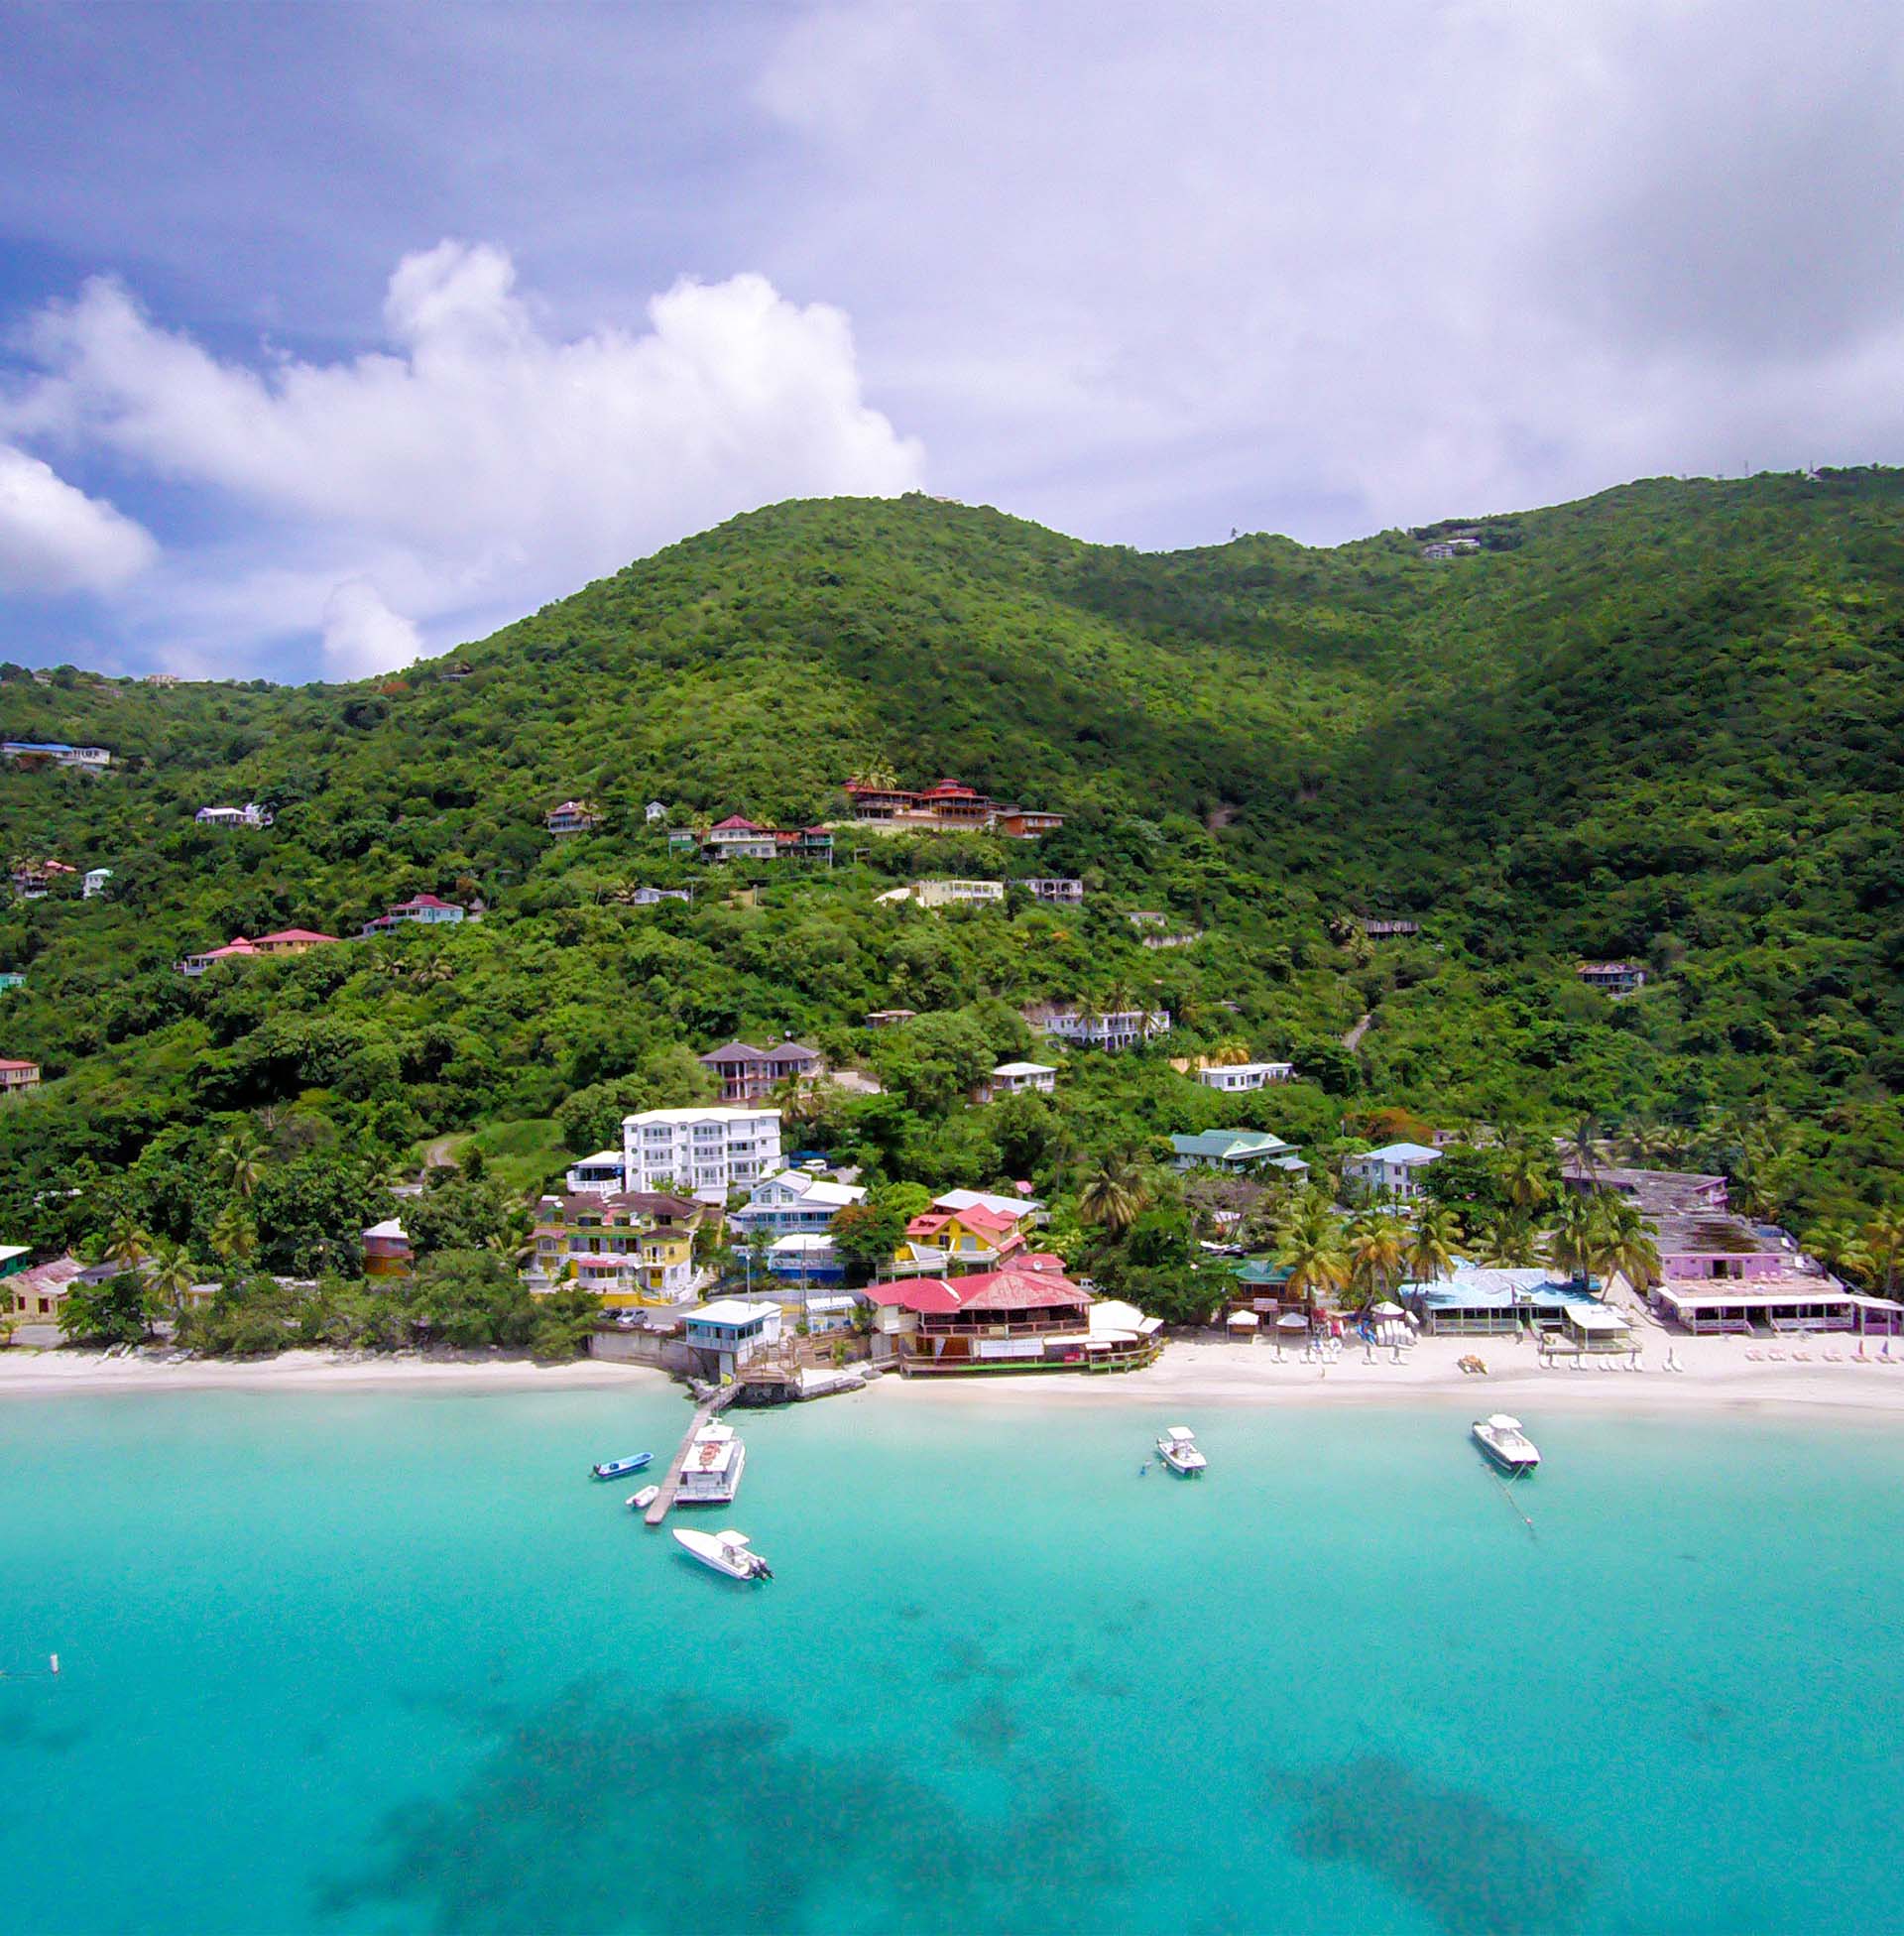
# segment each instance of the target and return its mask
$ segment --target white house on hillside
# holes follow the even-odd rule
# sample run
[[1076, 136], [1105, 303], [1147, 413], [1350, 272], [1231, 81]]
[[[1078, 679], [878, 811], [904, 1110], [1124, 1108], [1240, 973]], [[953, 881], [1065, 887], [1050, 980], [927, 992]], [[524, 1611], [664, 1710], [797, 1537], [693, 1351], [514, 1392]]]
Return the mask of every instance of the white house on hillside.
[[997, 1065], [979, 1089], [979, 1101], [989, 1103], [1002, 1097], [1027, 1093], [1050, 1093], [1054, 1091], [1056, 1071], [1054, 1067], [1027, 1061], [1012, 1061]]
[[1346, 1159], [1343, 1165], [1344, 1177], [1361, 1182], [1372, 1192], [1410, 1200], [1419, 1194], [1422, 1172], [1441, 1157], [1443, 1151], [1411, 1143], [1403, 1142]]
[[795, 1234], [825, 1232], [841, 1209], [865, 1199], [865, 1187], [844, 1184], [796, 1170], [781, 1170], [756, 1185], [747, 1204], [733, 1213], [730, 1224], [747, 1235], [762, 1231], [774, 1238]]
[[1196, 1078], [1201, 1084], [1224, 1093], [1243, 1093], [1258, 1090], [1267, 1085], [1291, 1080], [1294, 1073], [1292, 1064], [1285, 1062], [1248, 1062], [1207, 1066], [1197, 1071]]

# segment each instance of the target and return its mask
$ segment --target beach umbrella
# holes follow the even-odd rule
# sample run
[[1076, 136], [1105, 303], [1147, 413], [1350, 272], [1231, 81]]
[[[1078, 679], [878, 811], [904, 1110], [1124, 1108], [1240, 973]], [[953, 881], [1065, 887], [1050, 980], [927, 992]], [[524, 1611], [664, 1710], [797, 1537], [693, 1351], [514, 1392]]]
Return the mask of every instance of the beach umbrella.
[[1239, 1310], [1230, 1313], [1226, 1321], [1230, 1328], [1238, 1330], [1253, 1330], [1259, 1327], [1260, 1319], [1254, 1311]]
[[1402, 1308], [1391, 1301], [1384, 1300], [1372, 1306], [1370, 1313], [1373, 1317], [1384, 1319], [1400, 1318], [1404, 1316]]

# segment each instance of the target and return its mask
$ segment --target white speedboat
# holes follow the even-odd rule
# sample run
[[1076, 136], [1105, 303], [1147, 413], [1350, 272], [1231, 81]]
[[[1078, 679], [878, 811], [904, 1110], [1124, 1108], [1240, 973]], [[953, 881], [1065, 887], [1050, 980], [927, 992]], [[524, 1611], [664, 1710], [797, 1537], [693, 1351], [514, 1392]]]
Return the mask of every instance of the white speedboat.
[[689, 1529], [676, 1529], [672, 1535], [689, 1555], [705, 1566], [730, 1578], [743, 1581], [766, 1581], [774, 1575], [765, 1557], [753, 1551], [747, 1535], [732, 1528], [711, 1534]]
[[1168, 1428], [1156, 1441], [1156, 1449], [1164, 1464], [1181, 1476], [1190, 1477], [1200, 1476], [1207, 1468], [1207, 1458], [1196, 1445], [1193, 1431], [1188, 1426], [1176, 1425]]
[[716, 1419], [703, 1426], [694, 1438], [683, 1465], [676, 1495], [677, 1506], [731, 1503], [736, 1496], [744, 1470], [746, 1454], [745, 1446], [731, 1427]]
[[645, 1512], [660, 1494], [658, 1485], [652, 1484], [639, 1490], [626, 1501], [627, 1506], [631, 1511]]
[[1472, 1428], [1473, 1436], [1496, 1465], [1511, 1475], [1535, 1470], [1540, 1462], [1540, 1452], [1526, 1436], [1519, 1420], [1506, 1414], [1493, 1414], [1486, 1418], [1475, 1421]]

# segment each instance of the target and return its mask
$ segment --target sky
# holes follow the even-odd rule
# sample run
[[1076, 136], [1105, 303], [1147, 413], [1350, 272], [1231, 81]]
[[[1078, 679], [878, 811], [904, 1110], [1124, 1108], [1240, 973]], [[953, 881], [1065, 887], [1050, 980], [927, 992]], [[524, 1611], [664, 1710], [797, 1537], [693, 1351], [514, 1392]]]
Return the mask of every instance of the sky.
[[1144, 549], [1220, 543], [1240, 528], [1329, 544], [1396, 526], [1563, 501], [1638, 477], [1904, 460], [1904, 9], [1832, 0], [1798, 13], [1768, 0], [1363, 0], [1361, 5], [945, 0], [945, 4], [0, 4], [0, 658], [190, 676], [363, 677], [471, 640], [689, 533], [784, 497], [931, 491]]

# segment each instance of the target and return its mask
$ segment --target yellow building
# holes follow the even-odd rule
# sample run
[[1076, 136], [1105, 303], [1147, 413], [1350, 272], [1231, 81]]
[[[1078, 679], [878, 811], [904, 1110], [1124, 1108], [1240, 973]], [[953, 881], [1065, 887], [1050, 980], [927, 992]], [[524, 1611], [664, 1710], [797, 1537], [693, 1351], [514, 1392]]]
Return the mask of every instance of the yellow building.
[[535, 1242], [535, 1289], [548, 1292], [572, 1282], [596, 1294], [609, 1310], [678, 1304], [693, 1297], [693, 1242], [707, 1209], [695, 1200], [656, 1192], [583, 1193], [540, 1200]]

